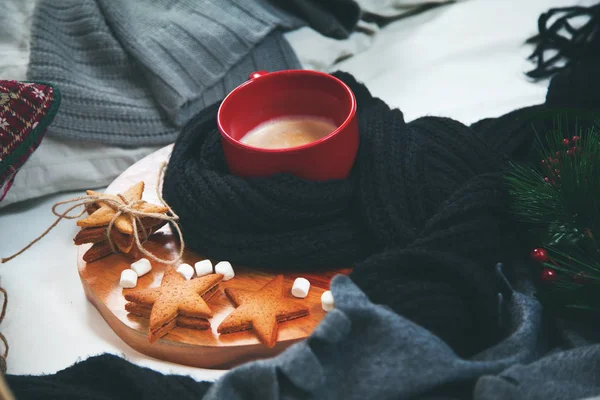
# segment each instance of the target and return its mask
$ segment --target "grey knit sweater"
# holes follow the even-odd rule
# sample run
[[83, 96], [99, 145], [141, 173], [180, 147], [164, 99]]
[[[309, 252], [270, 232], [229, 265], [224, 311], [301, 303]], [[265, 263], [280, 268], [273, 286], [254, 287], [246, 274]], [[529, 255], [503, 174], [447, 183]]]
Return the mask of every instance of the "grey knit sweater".
[[51, 82], [59, 86], [63, 94], [63, 105], [48, 133], [54, 136], [98, 141], [119, 145], [156, 145], [172, 142], [182, 126], [202, 108], [223, 98], [227, 93], [245, 80], [250, 72], [261, 69], [272, 70], [299, 68], [297, 57], [279, 32], [305, 25], [304, 20], [275, 6], [266, 0], [60, 0], [40, 0], [33, 19], [31, 51], [28, 79]]

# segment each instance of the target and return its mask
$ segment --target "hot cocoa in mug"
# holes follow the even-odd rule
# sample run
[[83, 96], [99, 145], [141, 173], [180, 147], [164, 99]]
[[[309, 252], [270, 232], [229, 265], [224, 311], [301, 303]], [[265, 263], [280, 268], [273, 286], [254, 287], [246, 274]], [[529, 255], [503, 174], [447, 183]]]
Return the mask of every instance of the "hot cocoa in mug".
[[301, 146], [318, 140], [330, 134], [338, 128], [331, 120], [323, 118], [311, 116], [301, 116], [286, 116], [273, 119], [260, 124], [244, 135], [240, 140], [240, 142], [250, 146], [268, 149], [283, 149]]
[[249, 80], [236, 88], [224, 99], [218, 111], [217, 120], [226, 161], [232, 174], [244, 177], [263, 177], [286, 172], [308, 180], [345, 179], [351, 171], [358, 149], [359, 137], [356, 113], [356, 99], [349, 87], [337, 78], [324, 73], [307, 70], [285, 70], [276, 72], [258, 72], [251, 75]]

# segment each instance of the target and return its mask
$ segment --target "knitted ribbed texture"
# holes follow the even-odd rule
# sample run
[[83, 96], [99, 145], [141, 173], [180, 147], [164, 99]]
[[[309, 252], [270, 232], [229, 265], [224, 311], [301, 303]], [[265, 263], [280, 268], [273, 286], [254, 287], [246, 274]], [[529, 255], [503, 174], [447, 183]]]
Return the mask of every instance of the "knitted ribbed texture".
[[390, 305], [393, 309], [433, 331], [462, 352], [493, 340], [497, 319], [497, 285], [491, 275], [495, 263], [505, 257], [510, 238], [508, 202], [502, 180], [503, 160], [471, 129], [451, 119], [428, 117], [406, 124], [400, 110], [391, 110], [348, 74], [336, 73], [351, 87], [357, 98], [361, 144], [356, 164], [350, 179], [316, 183], [282, 175], [270, 178], [244, 179], [230, 175], [225, 164], [215, 124], [216, 105], [202, 113], [185, 128], [175, 145], [165, 178], [164, 196], [180, 217], [187, 246], [200, 254], [245, 265], [282, 269], [301, 268], [326, 268], [354, 265], [353, 280], [376, 302]]
[[[247, 79], [249, 73], [256, 70], [274, 70], [300, 68], [299, 61], [279, 31], [297, 28], [304, 24], [303, 20], [270, 4], [265, 0], [190, 0], [180, 1], [162, 0], [150, 1], [110, 0], [40, 0], [33, 19], [29, 79], [55, 83], [63, 89], [63, 107], [49, 133], [58, 137], [93, 140], [116, 145], [154, 145], [172, 142], [183, 124], [204, 107], [222, 99], [228, 92]], [[345, 20], [340, 22], [334, 14], [329, 16], [338, 24], [353, 25], [359, 17], [357, 9], [352, 16], [340, 11], [339, 16]], [[347, 0], [351, 10], [356, 5]]]

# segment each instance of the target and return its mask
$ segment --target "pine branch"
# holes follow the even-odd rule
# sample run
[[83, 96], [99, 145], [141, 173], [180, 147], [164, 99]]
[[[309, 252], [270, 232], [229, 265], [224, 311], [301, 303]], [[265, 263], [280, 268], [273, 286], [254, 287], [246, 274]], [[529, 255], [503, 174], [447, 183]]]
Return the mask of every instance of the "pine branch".
[[577, 127], [574, 135], [569, 137], [565, 133], [562, 120], [557, 116], [554, 129], [542, 136], [536, 132], [536, 143], [540, 161], [539, 165], [514, 164], [506, 177], [507, 186], [512, 199], [512, 210], [518, 219], [528, 224], [533, 237], [546, 252], [549, 258], [539, 265], [544, 283], [540, 296], [547, 305], [563, 308], [600, 311], [600, 192], [600, 137], [596, 128], [582, 130]]
[[600, 226], [600, 145], [598, 133], [593, 129], [586, 132], [580, 132], [575, 139], [564, 139], [558, 130], [550, 132], [544, 139], [546, 145], [542, 148], [538, 137], [540, 164], [537, 168], [528, 165], [512, 164], [512, 170], [506, 178], [513, 201], [512, 208], [517, 217], [523, 221], [535, 225], [540, 225], [549, 231], [548, 237], [561, 238], [570, 237], [572, 241], [587, 235], [596, 241], [593, 235]]

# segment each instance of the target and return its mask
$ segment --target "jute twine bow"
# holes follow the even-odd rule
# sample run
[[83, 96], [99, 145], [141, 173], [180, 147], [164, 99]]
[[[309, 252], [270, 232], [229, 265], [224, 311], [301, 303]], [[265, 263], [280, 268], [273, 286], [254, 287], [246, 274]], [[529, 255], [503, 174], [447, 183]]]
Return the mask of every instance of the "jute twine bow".
[[[116, 249], [111, 238], [111, 234], [114, 223], [118, 217], [122, 215], [130, 217], [133, 227], [133, 235], [135, 244], [140, 252], [152, 260], [164, 264], [174, 264], [180, 261], [183, 255], [185, 245], [182, 233], [177, 222], [179, 218], [163, 198], [161, 192], [161, 184], [164, 171], [167, 163], [163, 162], [158, 173], [157, 194], [160, 201], [168, 210], [167, 214], [144, 212], [134, 208], [138, 205], [146, 201], [138, 200], [130, 202], [121, 195], [117, 195], [120, 201], [115, 199], [114, 196], [98, 195], [87, 195], [55, 203], [52, 208], [52, 212], [58, 218], [43, 233], [18, 252], [9, 257], [0, 259], [1, 264], [7, 262], [18, 256], [26, 251], [50, 232], [62, 219], [78, 219], [85, 213], [87, 205], [100, 202], [107, 205], [115, 210], [115, 214], [112, 218], [107, 228], [107, 237], [110, 246], [114, 253]], [[163, 259], [156, 256], [144, 248], [141, 242], [137, 227], [140, 227], [144, 238], [148, 237], [147, 233], [141, 221], [142, 218], [151, 218], [171, 222], [178, 234], [180, 243], [180, 248], [177, 258], [170, 260]], [[66, 204], [73, 204], [62, 213], [56, 210], [61, 206]], [[76, 214], [70, 215], [71, 212], [80, 207], [84, 208]]]

